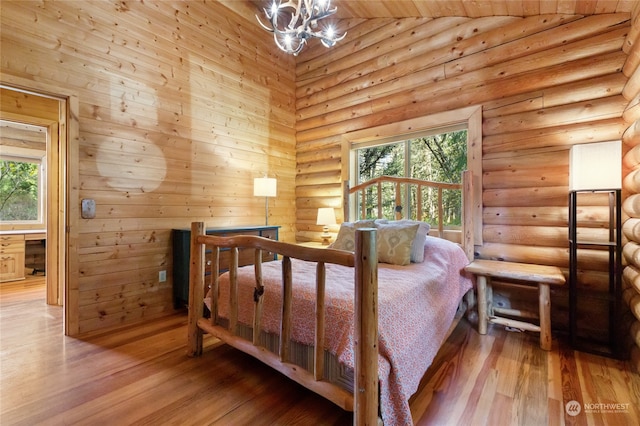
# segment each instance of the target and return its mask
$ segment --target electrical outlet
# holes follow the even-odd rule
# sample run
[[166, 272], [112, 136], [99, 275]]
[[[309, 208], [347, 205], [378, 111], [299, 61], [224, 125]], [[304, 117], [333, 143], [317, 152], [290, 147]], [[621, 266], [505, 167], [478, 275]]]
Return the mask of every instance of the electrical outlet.
[[163, 271], [159, 271], [159, 282], [165, 282], [167, 278], [166, 274], [166, 270], [161, 270]]

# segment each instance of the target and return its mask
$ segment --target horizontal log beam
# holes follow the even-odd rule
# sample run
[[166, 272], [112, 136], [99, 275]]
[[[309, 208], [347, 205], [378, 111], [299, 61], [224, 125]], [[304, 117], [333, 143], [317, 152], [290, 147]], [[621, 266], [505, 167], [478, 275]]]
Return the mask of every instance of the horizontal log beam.
[[535, 128], [519, 131], [483, 136], [483, 151], [487, 154], [516, 151], [525, 147], [529, 149], [557, 146], [563, 146], [568, 148], [574, 144], [609, 141], [621, 138], [628, 126], [621, 118], [594, 120], [584, 123], [574, 123], [542, 128]]

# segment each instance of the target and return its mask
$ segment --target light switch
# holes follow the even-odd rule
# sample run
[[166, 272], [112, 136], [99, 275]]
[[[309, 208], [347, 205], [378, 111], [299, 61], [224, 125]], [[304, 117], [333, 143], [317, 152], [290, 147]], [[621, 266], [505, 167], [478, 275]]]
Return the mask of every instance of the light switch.
[[81, 214], [82, 218], [87, 219], [91, 219], [95, 218], [95, 200], [91, 199], [82, 199], [81, 204]]

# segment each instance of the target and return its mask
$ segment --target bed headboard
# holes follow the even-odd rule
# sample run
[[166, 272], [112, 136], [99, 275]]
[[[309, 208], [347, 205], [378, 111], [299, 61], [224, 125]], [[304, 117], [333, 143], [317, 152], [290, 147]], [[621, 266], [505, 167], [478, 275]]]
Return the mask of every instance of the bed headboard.
[[372, 186], [377, 187], [377, 217], [382, 219], [382, 184], [388, 182], [393, 184], [395, 201], [395, 220], [404, 218], [402, 210], [402, 185], [415, 185], [417, 189], [417, 217], [422, 217], [422, 188], [434, 188], [438, 195], [438, 217], [433, 219], [438, 223], [430, 223], [437, 231], [437, 237], [445, 238], [443, 203], [442, 202], [442, 193], [444, 189], [460, 190], [462, 195], [462, 227], [460, 233], [460, 243], [470, 261], [473, 260], [474, 253], [473, 228], [473, 182], [471, 170], [462, 172], [462, 183], [458, 184], [454, 183], [435, 182], [412, 178], [385, 176], [379, 177], [350, 188], [349, 182], [345, 180], [343, 209], [344, 213], [344, 221], [349, 221], [351, 217], [350, 206], [350, 200], [353, 196], [360, 197], [362, 208], [356, 216], [360, 219], [365, 219], [365, 191]]

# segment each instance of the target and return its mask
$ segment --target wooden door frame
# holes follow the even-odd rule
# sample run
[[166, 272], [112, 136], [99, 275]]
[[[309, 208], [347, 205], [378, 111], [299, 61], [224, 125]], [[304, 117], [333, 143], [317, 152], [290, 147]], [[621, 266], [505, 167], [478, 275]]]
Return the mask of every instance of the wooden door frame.
[[61, 165], [59, 161], [59, 149], [61, 138], [59, 134], [60, 122], [24, 114], [17, 114], [5, 111], [0, 111], [0, 120], [31, 125], [46, 129], [47, 138], [46, 145], [46, 183], [45, 187], [46, 197], [46, 203], [44, 223], [47, 232], [46, 259], [45, 270], [47, 274], [46, 303], [53, 305], [63, 305], [63, 280], [59, 278], [62, 269], [59, 247], [60, 234], [58, 213], [61, 209], [57, 208], [60, 197], [60, 175]]
[[[55, 99], [58, 103], [58, 122], [21, 115], [21, 119], [30, 124], [46, 127], [49, 135], [47, 142], [47, 173], [48, 187], [47, 191], [48, 203], [46, 224], [47, 228], [46, 264], [47, 278], [47, 303], [62, 305], [64, 310], [63, 321], [63, 331], [65, 335], [77, 335], [79, 331], [78, 299], [79, 295], [78, 276], [78, 253], [77, 249], [79, 206], [71, 200], [78, 200], [79, 169], [78, 165], [79, 153], [78, 145], [79, 137], [79, 101], [76, 93], [65, 88], [9, 75], [3, 73], [0, 77], [0, 86], [7, 89]], [[3, 117], [16, 119], [16, 114], [9, 114], [0, 111]]]

